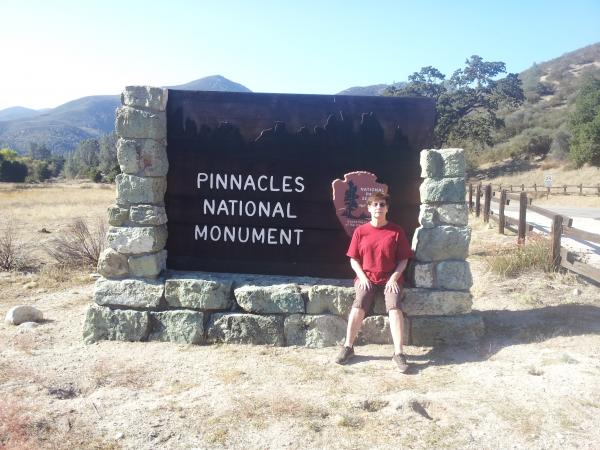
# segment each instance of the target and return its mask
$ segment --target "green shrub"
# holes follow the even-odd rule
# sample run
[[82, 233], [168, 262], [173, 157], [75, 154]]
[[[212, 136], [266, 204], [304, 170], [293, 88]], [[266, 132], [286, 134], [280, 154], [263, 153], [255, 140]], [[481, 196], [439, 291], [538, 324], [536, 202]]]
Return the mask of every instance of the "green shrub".
[[473, 174], [476, 171], [480, 164], [479, 159], [475, 153], [471, 151], [465, 151], [466, 172], [469, 175]]
[[28, 174], [25, 181], [30, 182], [40, 182], [44, 181], [48, 179], [52, 176], [52, 172], [50, 168], [50, 162], [43, 160], [33, 160], [28, 158], [24, 161], [28, 168]]
[[526, 146], [524, 150], [526, 154], [530, 155], [539, 156], [546, 155], [550, 151], [550, 147], [552, 143], [552, 139], [549, 135], [545, 134], [534, 134], [529, 137], [529, 141]]
[[553, 86], [547, 83], [539, 82], [538, 82], [536, 86], [535, 87], [535, 92], [541, 96], [553, 95], [554, 91]]
[[577, 167], [581, 167], [583, 164], [588, 163], [596, 166], [600, 166], [600, 79], [590, 79], [583, 87], [577, 97], [575, 109], [569, 120], [571, 134], [572, 134], [570, 157]]
[[0, 149], [0, 181], [9, 182], [23, 182], [28, 174], [28, 170], [27, 166], [14, 150], [6, 149]]
[[93, 167], [86, 170], [86, 177], [90, 180], [97, 183], [101, 182], [103, 177], [101, 172], [98, 167]]
[[104, 173], [103, 176], [102, 181], [104, 181], [108, 183], [113, 183], [115, 180], [117, 175], [121, 174], [119, 166], [106, 173]]
[[570, 139], [570, 135], [566, 132], [560, 129], [555, 135], [550, 148], [549, 156], [556, 160], [563, 161], [567, 159], [569, 155], [570, 146], [569, 145]]

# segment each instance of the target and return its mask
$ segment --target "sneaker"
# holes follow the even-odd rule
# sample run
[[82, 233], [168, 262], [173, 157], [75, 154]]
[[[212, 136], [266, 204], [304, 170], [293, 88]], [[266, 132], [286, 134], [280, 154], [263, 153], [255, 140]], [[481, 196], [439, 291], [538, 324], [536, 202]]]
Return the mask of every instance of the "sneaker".
[[335, 360], [336, 363], [342, 365], [347, 363], [350, 359], [354, 357], [354, 351], [353, 347], [351, 347], [343, 346], [337, 356]]
[[392, 359], [396, 364], [398, 368], [401, 373], [405, 373], [409, 368], [409, 366], [404, 355], [405, 354], [394, 354], [393, 358]]

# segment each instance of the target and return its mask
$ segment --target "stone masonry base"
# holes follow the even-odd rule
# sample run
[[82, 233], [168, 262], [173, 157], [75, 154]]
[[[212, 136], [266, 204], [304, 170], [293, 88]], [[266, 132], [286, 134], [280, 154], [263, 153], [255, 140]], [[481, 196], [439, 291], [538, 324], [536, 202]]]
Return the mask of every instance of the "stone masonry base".
[[[286, 346], [326, 347], [341, 344], [345, 336], [348, 315], [355, 294], [350, 280], [340, 280], [275, 276], [206, 273], [198, 272], [170, 272], [165, 277], [154, 280], [134, 279], [111, 280], [102, 278], [97, 281], [94, 294], [94, 302], [87, 311], [84, 327], [84, 342], [90, 343], [101, 340], [146, 341], [167, 341], [184, 344], [232, 343]], [[477, 341], [483, 334], [484, 329], [481, 317], [471, 313], [471, 296], [468, 291], [454, 291], [406, 287], [403, 308], [405, 313], [404, 342], [409, 345], [432, 346], [443, 344], [455, 345]], [[382, 297], [377, 299], [373, 309], [365, 319], [356, 344], [391, 344], [389, 325]]]

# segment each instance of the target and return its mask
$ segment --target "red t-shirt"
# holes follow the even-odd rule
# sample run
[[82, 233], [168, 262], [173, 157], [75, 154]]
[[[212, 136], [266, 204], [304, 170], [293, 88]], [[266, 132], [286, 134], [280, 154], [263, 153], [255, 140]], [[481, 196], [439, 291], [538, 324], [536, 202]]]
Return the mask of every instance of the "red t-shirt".
[[[375, 227], [369, 221], [355, 229], [350, 245], [347, 252], [347, 256], [358, 260], [365, 274], [370, 281], [377, 285], [386, 284], [398, 263], [402, 260], [411, 258], [413, 254], [404, 231], [399, 225], [389, 222], [383, 227]], [[403, 280], [403, 275], [397, 280], [400, 284]]]

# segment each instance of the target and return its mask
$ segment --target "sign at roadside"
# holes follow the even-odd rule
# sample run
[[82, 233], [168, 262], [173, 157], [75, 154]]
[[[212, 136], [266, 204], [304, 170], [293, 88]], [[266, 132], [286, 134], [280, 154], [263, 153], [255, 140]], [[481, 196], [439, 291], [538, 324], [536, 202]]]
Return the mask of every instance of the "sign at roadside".
[[550, 174], [548, 174], [544, 176], [544, 186], [547, 188], [551, 188], [553, 183], [552, 175]]

